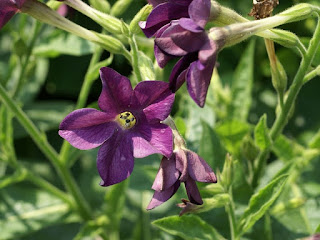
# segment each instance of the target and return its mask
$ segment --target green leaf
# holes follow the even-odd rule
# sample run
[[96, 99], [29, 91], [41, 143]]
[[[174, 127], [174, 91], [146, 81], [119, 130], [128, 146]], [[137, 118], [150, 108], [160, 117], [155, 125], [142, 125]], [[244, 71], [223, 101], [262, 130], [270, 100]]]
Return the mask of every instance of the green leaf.
[[34, 49], [33, 52], [34, 55], [45, 57], [56, 57], [62, 54], [66, 55], [79, 56], [86, 55], [94, 52], [94, 44], [87, 40], [81, 38], [74, 35], [57, 30], [52, 33], [51, 35], [46, 38], [42, 38], [41, 40]]
[[313, 137], [309, 143], [308, 146], [311, 148], [316, 148], [320, 149], [320, 129]]
[[206, 160], [215, 172], [218, 169], [222, 170], [225, 157], [226, 153], [226, 151], [216, 132], [206, 123], [202, 122], [203, 129], [202, 136], [200, 142], [199, 155]]
[[236, 120], [229, 120], [231, 121], [227, 121], [223, 122], [216, 126], [215, 130], [218, 135], [223, 142], [225, 146], [226, 149], [233, 154], [238, 152], [239, 148], [240, 148], [241, 142], [245, 135], [249, 132], [250, 128], [250, 126], [246, 123]]
[[15, 185], [4, 190], [2, 189], [0, 193], [0, 213], [1, 217], [0, 219], [1, 239], [19, 239], [20, 237], [54, 224], [79, 221], [78, 217], [70, 213], [70, 210], [68, 205], [49, 193], [29, 187]]
[[283, 135], [280, 135], [274, 142], [272, 147], [272, 151], [276, 154], [276, 156], [282, 160], [287, 161], [291, 161], [292, 159], [302, 155], [304, 150], [304, 148], [300, 145], [292, 140], [291, 140]]
[[248, 208], [245, 211], [240, 221], [239, 233], [242, 235], [250, 229], [266, 212], [274, 202], [280, 194], [284, 186], [287, 179], [288, 175], [283, 175], [278, 178], [272, 181], [266, 186], [260, 190], [255, 194], [251, 197]]
[[264, 114], [260, 119], [254, 130], [255, 142], [258, 147], [262, 150], [264, 150], [270, 147], [271, 143], [271, 139], [269, 135], [269, 131], [267, 127], [266, 118], [266, 114]]
[[232, 85], [231, 89], [232, 93], [232, 103], [230, 109], [229, 116], [234, 119], [245, 121], [247, 119], [251, 104], [251, 96], [253, 81], [254, 59], [255, 40], [254, 39], [250, 41], [248, 46], [242, 55], [239, 63], [234, 73]]
[[141, 73], [142, 80], [155, 80], [155, 72], [153, 67], [153, 63], [151, 59], [142, 52], [140, 51], [138, 52], [139, 58], [139, 69]]
[[320, 233], [320, 224], [319, 224], [315, 231], [315, 233]]
[[32, 67], [27, 73], [27, 76], [26, 83], [21, 90], [18, 97], [20, 101], [21, 101], [25, 104], [32, 101], [36, 96], [38, 94], [42, 87], [45, 82], [48, 73], [49, 67], [49, 62], [47, 59], [41, 58], [37, 58]]
[[164, 218], [151, 222], [156, 226], [162, 230], [176, 236], [178, 236], [184, 239], [200, 240], [208, 239], [212, 240], [216, 240], [224, 239], [213, 227], [204, 221], [200, 217], [193, 215], [185, 215], [181, 217], [177, 216], [172, 216]]

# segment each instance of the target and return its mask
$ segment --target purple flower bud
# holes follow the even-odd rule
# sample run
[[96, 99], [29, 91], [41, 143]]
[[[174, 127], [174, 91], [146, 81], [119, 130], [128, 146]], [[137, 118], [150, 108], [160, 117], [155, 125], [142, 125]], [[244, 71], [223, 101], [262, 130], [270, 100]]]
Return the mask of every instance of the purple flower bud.
[[179, 150], [174, 152], [170, 158], [164, 157], [161, 162], [159, 170], [152, 187], [155, 191], [152, 199], [147, 208], [149, 210], [154, 208], [160, 205], [172, 197], [176, 192], [180, 186], [181, 182], [184, 182], [186, 189], [188, 197], [191, 203], [201, 205], [203, 202], [196, 184], [196, 181], [200, 182], [215, 183], [218, 181], [214, 173], [208, 164], [200, 157], [195, 153], [189, 150], [183, 149]]
[[0, 3], [0, 29], [17, 13], [22, 6], [26, 0], [1, 0]]
[[173, 92], [177, 91], [186, 80], [187, 88], [191, 97], [200, 107], [204, 106], [206, 97], [212, 74], [215, 64], [218, 51], [220, 47], [217, 43], [209, 38], [204, 28], [207, 23], [212, 16], [210, 16], [211, 4], [210, 0], [195, 0], [191, 1], [182, 1], [186, 4], [172, 3], [168, 1], [156, 4], [153, 0], [152, 4], [156, 6], [149, 16], [146, 22], [139, 24], [147, 37], [155, 36], [155, 45], [154, 50], [156, 59], [160, 67], [164, 67], [171, 58], [182, 57], [174, 67], [170, 76], [170, 87]]
[[167, 118], [170, 113], [174, 99], [174, 95], [169, 89], [168, 83], [160, 81], [144, 81], [139, 83], [133, 90], [129, 79], [123, 76], [111, 69], [105, 67], [100, 70], [103, 88], [98, 101], [99, 106], [102, 111], [89, 108], [80, 109], [72, 112], [61, 122], [60, 127], [59, 135], [67, 140], [70, 144], [79, 149], [91, 149], [100, 146], [97, 159], [97, 168], [102, 179], [101, 186], [107, 186], [118, 183], [128, 178], [133, 169], [134, 163], [134, 157], [141, 158], [156, 153], [161, 154], [169, 158], [173, 150], [173, 141], [171, 129], [166, 125], [159, 122]]

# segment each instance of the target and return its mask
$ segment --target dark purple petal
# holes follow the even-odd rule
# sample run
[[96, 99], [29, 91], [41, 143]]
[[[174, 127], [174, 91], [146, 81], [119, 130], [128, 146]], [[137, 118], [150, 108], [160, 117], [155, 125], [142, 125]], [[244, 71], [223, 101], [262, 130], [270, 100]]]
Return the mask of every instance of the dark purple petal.
[[[182, 32], [174, 33], [170, 36], [175, 45], [179, 48], [189, 53], [199, 51], [206, 41], [208, 37], [207, 36], [206, 32], [195, 33], [190, 31], [184, 31]], [[167, 52], [169, 51], [162, 49]]]
[[82, 150], [91, 149], [99, 146], [105, 141], [111, 137], [118, 126], [109, 115], [103, 112], [93, 109], [80, 109], [71, 113], [61, 122], [60, 127], [59, 135], [65, 139], [73, 146], [77, 148]]
[[211, 78], [214, 66], [214, 62], [210, 63], [208, 63], [208, 65], [203, 68], [201, 67], [200, 62], [196, 61], [191, 64], [188, 71], [187, 76], [187, 88], [190, 95], [193, 100], [201, 107], [203, 107], [205, 103], [207, 93]]
[[186, 151], [188, 163], [188, 172], [191, 178], [195, 180], [195, 181], [204, 182], [216, 183], [217, 181], [216, 175], [214, 173], [209, 165], [200, 157], [195, 153], [191, 151]]
[[133, 170], [134, 165], [133, 150], [132, 142], [130, 138], [126, 137], [123, 133], [119, 132], [103, 144], [99, 150], [97, 160], [97, 165], [98, 171], [102, 179], [100, 185], [105, 186], [113, 185], [122, 181], [128, 178]]
[[204, 44], [201, 48], [199, 52], [198, 57], [200, 62], [205, 65], [210, 64], [212, 64], [212, 62], [215, 62], [218, 50], [218, 47], [215, 41], [213, 41], [208, 38], [207, 39]]
[[15, 13], [17, 13], [22, 6], [24, 4], [25, 0], [0, 0], [0, 29], [13, 17]]
[[[173, 58], [171, 55], [169, 55], [161, 50], [155, 43], [154, 46], [154, 54], [158, 64], [162, 69], [168, 62], [170, 60]], [[171, 24], [168, 24], [164, 26], [156, 33], [155, 37], [157, 38], [161, 36], [162, 34], [167, 28], [171, 26]]]
[[197, 33], [203, 32], [204, 30], [204, 29], [197, 25], [192, 19], [188, 18], [183, 18], [179, 19], [179, 25], [185, 29], [192, 32]]
[[189, 177], [185, 183], [185, 185], [188, 197], [191, 203], [196, 203], [194, 204], [202, 205], [203, 203], [201, 196], [197, 187], [196, 182], [192, 179], [190, 178]]
[[188, 173], [188, 168], [187, 157], [185, 151], [180, 149], [179, 151], [175, 152], [176, 158], [176, 167], [179, 171], [181, 174], [179, 180], [182, 182], [186, 181], [189, 178]]
[[102, 82], [103, 88], [100, 96], [98, 102], [100, 109], [108, 113], [116, 115], [128, 109], [130, 105], [130, 100], [133, 92], [131, 84], [129, 79], [121, 75], [117, 72], [112, 69], [107, 67], [100, 68], [100, 74]]
[[169, 80], [170, 85], [170, 89], [174, 92], [175, 92], [181, 87], [185, 80], [186, 71], [192, 62], [196, 61], [198, 56], [198, 54], [194, 53], [190, 54], [189, 54], [181, 58], [175, 65], [172, 70]]
[[193, 0], [168, 0], [168, 2], [172, 2], [173, 3], [182, 5], [189, 6], [190, 4]]
[[189, 6], [189, 10], [188, 8], [190, 18], [199, 26], [203, 28], [204, 28], [208, 21], [210, 16], [211, 2], [210, 0], [193, 0], [191, 4]]
[[147, 208], [147, 210], [150, 210], [162, 204], [171, 198], [176, 192], [180, 186], [180, 181], [177, 181], [173, 186], [163, 191], [155, 191], [155, 192], [152, 199], [149, 204]]
[[161, 161], [160, 167], [153, 184], [152, 187], [155, 191], [162, 191], [167, 189], [171, 187], [178, 179], [180, 174], [178, 170], [176, 168], [175, 156], [174, 154], [169, 158], [163, 157]]
[[167, 157], [171, 156], [173, 149], [173, 145], [172, 132], [171, 128], [164, 124], [158, 123], [153, 124], [149, 125], [147, 123], [143, 123], [138, 126], [132, 131], [129, 134], [132, 139], [133, 143], [134, 151], [134, 156], [137, 158], [141, 158], [153, 154], [158, 153], [163, 155]]
[[139, 24], [142, 30], [147, 37], [151, 37], [152, 36], [163, 26], [168, 23], [172, 20], [178, 19], [182, 17], [188, 17], [188, 11], [187, 6], [179, 4], [168, 2], [169, 3], [165, 3], [157, 5], [150, 14], [147, 19], [147, 21], [141, 22]]

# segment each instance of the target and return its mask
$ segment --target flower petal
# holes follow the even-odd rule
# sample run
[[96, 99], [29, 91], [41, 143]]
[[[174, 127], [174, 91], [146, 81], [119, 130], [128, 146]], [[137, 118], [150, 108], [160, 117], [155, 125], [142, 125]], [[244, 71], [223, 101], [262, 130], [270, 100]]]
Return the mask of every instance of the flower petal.
[[203, 32], [204, 30], [204, 29], [195, 23], [192, 19], [188, 18], [180, 18], [179, 21], [179, 25], [185, 29], [192, 32], [197, 33]]
[[191, 4], [190, 3], [189, 8], [188, 10], [190, 18], [199, 26], [203, 28], [204, 28], [208, 21], [210, 16], [211, 2], [210, 0], [193, 0]]
[[171, 128], [164, 124], [159, 123], [151, 124], [144, 123], [139, 126], [133, 131], [131, 131], [130, 136], [132, 138], [133, 144], [134, 157], [138, 158], [142, 158], [152, 154], [158, 153], [163, 155], [167, 157], [171, 156], [173, 149], [173, 143], [172, 132]]
[[171, 38], [175, 45], [179, 47], [181, 49], [189, 53], [199, 51], [207, 39], [207, 35], [205, 31], [200, 32], [196, 32], [196, 33], [186, 30], [187, 31], [183, 31], [176, 33], [171, 34]]
[[161, 81], [143, 81], [138, 84], [134, 90], [134, 94], [141, 107], [143, 108], [143, 111], [148, 121], [151, 121], [156, 119], [161, 121], [166, 119], [170, 113], [174, 100], [174, 94], [170, 91], [168, 83]]
[[[162, 69], [168, 62], [170, 60], [173, 58], [171, 55], [169, 55], [163, 51], [155, 44], [154, 45], [154, 54], [158, 64]], [[165, 30], [169, 27], [171, 26], [171, 24], [167, 24], [158, 30], [155, 36], [156, 38], [160, 37]]]
[[94, 148], [99, 146], [105, 141], [111, 137], [118, 126], [109, 115], [103, 112], [93, 109], [87, 108], [89, 109], [80, 109], [72, 112], [61, 122], [60, 127], [59, 135], [64, 138], [73, 146], [79, 149], [85, 150]]
[[16, 1], [8, 0], [1, 0], [0, 3], [0, 29], [17, 13], [22, 6], [24, 4], [25, 0], [14, 0]]
[[189, 6], [168, 2], [166, 3], [160, 4], [155, 7], [150, 14], [147, 19], [147, 21], [141, 22], [139, 24], [141, 28], [144, 33], [148, 38], [152, 36], [163, 26], [168, 23], [172, 20], [181, 18], [182, 17], [188, 17], [188, 11], [187, 7]]
[[170, 26], [164, 30], [160, 37], [157, 37], [155, 40], [155, 44], [163, 51], [168, 54], [175, 56], [183, 56], [187, 54], [187, 52], [182, 49], [175, 44], [172, 39], [172, 34], [187, 32], [187, 31], [178, 24], [178, 21], [172, 21]]
[[196, 61], [198, 56], [198, 54], [196, 53], [191, 53], [181, 58], [175, 65], [172, 70], [169, 80], [170, 85], [170, 89], [174, 92], [175, 92], [181, 87], [185, 80], [186, 71], [192, 62]]
[[203, 182], [217, 183], [217, 179], [216, 176], [209, 165], [197, 154], [191, 151], [186, 151], [188, 162], [188, 172], [190, 177], [196, 181]]
[[174, 185], [167, 189], [163, 191], [155, 191], [155, 192], [147, 208], [147, 210], [150, 210], [162, 204], [171, 198], [176, 192], [180, 186], [180, 181], [177, 181]]
[[148, 3], [152, 5], [154, 7], [155, 7], [160, 4], [168, 2], [168, 0], [148, 0]]
[[201, 63], [205, 65], [215, 62], [217, 56], [218, 50], [218, 46], [216, 42], [207, 38], [204, 45], [201, 48], [199, 52], [198, 57]]
[[204, 106], [208, 89], [211, 79], [215, 61], [210, 64], [209, 62], [202, 70], [200, 66], [199, 68], [200, 62], [196, 61], [198, 62], [193, 62], [190, 66], [187, 75], [187, 88], [189, 93], [191, 97], [200, 107]]
[[186, 153], [185, 151], [180, 149], [179, 151], [175, 152], [176, 158], [176, 168], [178, 169], [181, 174], [179, 178], [180, 181], [182, 182], [187, 181], [185, 180], [189, 177], [188, 174], [188, 166]]
[[101, 186], [107, 186], [115, 184], [120, 182], [128, 178], [132, 172], [134, 167], [133, 148], [130, 138], [119, 132], [118, 134], [114, 134], [114, 136], [104, 143], [99, 150], [97, 160], [97, 165], [98, 171], [102, 179]]
[[171, 187], [178, 179], [180, 174], [178, 170], [176, 168], [176, 161], [174, 153], [170, 158], [163, 157], [161, 161], [160, 167], [153, 184], [152, 187], [155, 191], [162, 191], [167, 189]]
[[133, 92], [130, 80], [112, 69], [107, 67], [100, 68], [100, 74], [102, 82], [103, 88], [100, 96], [98, 102], [100, 109], [108, 113], [111, 113], [116, 115], [128, 109], [130, 105], [130, 100]]
[[185, 185], [188, 197], [191, 203], [198, 204], [198, 205], [202, 205], [203, 203], [201, 196], [195, 181], [193, 179], [189, 178], [188, 179], [185, 183]]

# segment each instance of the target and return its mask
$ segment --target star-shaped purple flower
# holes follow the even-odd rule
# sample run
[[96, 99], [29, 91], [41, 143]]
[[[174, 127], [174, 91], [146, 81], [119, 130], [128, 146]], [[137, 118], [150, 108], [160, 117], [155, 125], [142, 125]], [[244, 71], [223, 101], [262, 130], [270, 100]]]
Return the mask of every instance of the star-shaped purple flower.
[[26, 0], [0, 0], [0, 29], [17, 13], [22, 6]]
[[[157, 10], [162, 6], [168, 5], [169, 3], [160, 4], [156, 6], [149, 16], [146, 22], [141, 23], [141, 27], [148, 38], [153, 35], [156, 37], [154, 50], [156, 59], [160, 67], [164, 67], [170, 59], [177, 57], [182, 57], [174, 67], [170, 77], [170, 87], [173, 92], [177, 91], [186, 80], [187, 88], [191, 97], [200, 107], [204, 106], [208, 88], [214, 68], [219, 47], [217, 43], [209, 38], [204, 28], [207, 23], [212, 16], [210, 16], [211, 4], [210, 0], [195, 0], [189, 1], [189, 5], [179, 5], [189, 9], [187, 16], [183, 10], [184, 16], [180, 16], [173, 7], [170, 11], [170, 15]], [[166, 17], [169, 16], [177, 16], [174, 18]]]
[[80, 109], [71, 113], [61, 122], [60, 127], [59, 135], [67, 140], [70, 144], [79, 149], [91, 149], [100, 146], [97, 159], [97, 168], [102, 179], [101, 186], [107, 186], [118, 183], [128, 178], [133, 169], [134, 163], [134, 157], [141, 158], [156, 153], [158, 153], [170, 158], [172, 153], [173, 143], [172, 133], [171, 128], [160, 122], [167, 118], [171, 110], [174, 99], [174, 95], [169, 89], [168, 83], [160, 81], [144, 81], [139, 83], [133, 91], [130, 80], [111, 69], [106, 67], [100, 69], [100, 73], [102, 81], [103, 89], [98, 101], [99, 106], [102, 111], [89, 108]]
[[191, 203], [201, 205], [203, 202], [196, 184], [196, 181], [200, 182], [215, 183], [218, 181], [214, 173], [208, 164], [200, 157], [195, 153], [189, 150], [183, 149], [174, 152], [170, 158], [163, 157], [160, 166], [158, 173], [152, 187], [155, 191], [152, 199], [147, 208], [149, 210], [154, 208], [160, 205], [165, 202], [173, 196], [176, 192], [180, 186], [181, 182], [184, 182], [186, 189], [188, 197]]

